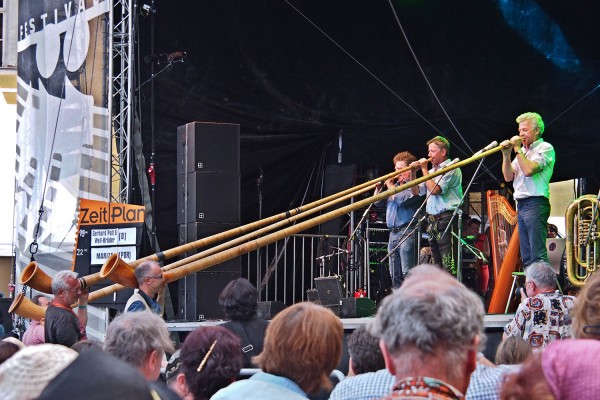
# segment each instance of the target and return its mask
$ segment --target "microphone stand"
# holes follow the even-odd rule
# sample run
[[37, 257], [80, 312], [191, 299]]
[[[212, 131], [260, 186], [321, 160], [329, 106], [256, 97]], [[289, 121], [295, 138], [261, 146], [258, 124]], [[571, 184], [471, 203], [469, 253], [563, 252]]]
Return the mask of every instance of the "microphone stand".
[[[259, 176], [256, 181], [257, 185], [258, 195], [258, 203], [259, 207], [258, 214], [258, 221], [262, 220], [262, 212], [263, 200], [262, 185], [264, 180], [264, 176], [263, 172], [262, 167], [259, 167]], [[261, 264], [261, 248], [257, 249], [257, 265], [260, 269]]]

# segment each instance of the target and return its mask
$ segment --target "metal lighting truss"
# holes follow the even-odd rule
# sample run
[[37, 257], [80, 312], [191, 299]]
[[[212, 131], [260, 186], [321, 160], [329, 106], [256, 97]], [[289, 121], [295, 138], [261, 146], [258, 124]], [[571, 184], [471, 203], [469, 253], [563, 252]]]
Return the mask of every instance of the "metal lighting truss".
[[132, 120], [134, 109], [134, 95], [133, 91], [134, 77], [133, 43], [134, 37], [134, 6], [135, 0], [112, 0], [113, 4], [110, 10], [111, 31], [109, 35], [110, 45], [109, 69], [111, 84], [109, 91], [109, 109], [111, 114], [112, 124], [111, 174], [110, 201], [124, 203], [129, 203], [132, 168], [131, 162], [132, 144]]

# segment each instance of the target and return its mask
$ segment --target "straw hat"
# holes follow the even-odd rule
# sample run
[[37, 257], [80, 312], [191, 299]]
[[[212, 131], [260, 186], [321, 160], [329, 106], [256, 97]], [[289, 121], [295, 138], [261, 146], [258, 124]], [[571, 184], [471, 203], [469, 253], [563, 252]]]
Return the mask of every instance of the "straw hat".
[[47, 384], [78, 356], [77, 352], [61, 345], [51, 344], [39, 344], [41, 345], [31, 346], [20, 350], [2, 364], [0, 366], [0, 398], [7, 400], [27, 400], [37, 398]]

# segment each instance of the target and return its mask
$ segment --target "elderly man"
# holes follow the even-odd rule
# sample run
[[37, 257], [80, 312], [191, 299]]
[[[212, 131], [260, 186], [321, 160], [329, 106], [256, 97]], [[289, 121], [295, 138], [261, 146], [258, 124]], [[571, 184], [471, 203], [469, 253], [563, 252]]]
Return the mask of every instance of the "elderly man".
[[[455, 258], [458, 251], [451, 232], [456, 228], [450, 227], [447, 232], [443, 235], [451, 221], [455, 209], [459, 206], [463, 196], [462, 187], [462, 173], [458, 167], [446, 173], [426, 181], [422, 184], [426, 187], [428, 195], [427, 199], [426, 210], [429, 217], [428, 233], [434, 263], [443, 267], [446, 271], [456, 275]], [[411, 164], [413, 168], [421, 168], [424, 177], [449, 164], [450, 143], [443, 136], [437, 136], [427, 142], [428, 148], [428, 155], [431, 160], [432, 169], [428, 169], [429, 160], [423, 158]]]
[[373, 336], [362, 326], [354, 331], [348, 340], [348, 351], [350, 356], [349, 363], [349, 372], [348, 377], [337, 384], [331, 393], [329, 399], [332, 400], [368, 400], [386, 395], [390, 392], [395, 379], [385, 368], [385, 362], [379, 346], [379, 339]]
[[[151, 310], [157, 314], [162, 315], [162, 295], [165, 285], [163, 274], [159, 264], [154, 261], [144, 261], [135, 268], [135, 274], [139, 289], [128, 299], [125, 308], [125, 312], [134, 312], [138, 311]], [[153, 300], [154, 296], [158, 294], [157, 301]]]
[[433, 272], [431, 266], [418, 266], [413, 269], [403, 286], [385, 299], [374, 321], [369, 327], [370, 331], [380, 338], [380, 345], [387, 368], [396, 378], [392, 393], [384, 399], [404, 398], [455, 399], [463, 399], [472, 373], [475, 369], [478, 349], [483, 337], [483, 323], [484, 309], [479, 297], [454, 279], [448, 274], [437, 269]]
[[[503, 159], [502, 168], [504, 179], [508, 182], [513, 181], [514, 197], [517, 203], [517, 209], [520, 250], [523, 265], [527, 266], [536, 261], [548, 261], [546, 244], [547, 232], [547, 221], [550, 214], [549, 191], [549, 182], [552, 175], [555, 162], [555, 152], [553, 146], [542, 139], [544, 128], [544, 123], [540, 115], [531, 111], [518, 116], [516, 121], [519, 125], [519, 135], [501, 142]], [[516, 154], [515, 159], [511, 162], [510, 158], [511, 148]]]
[[571, 337], [571, 329], [570, 324], [564, 324], [564, 318], [574, 306], [575, 297], [560, 294], [556, 287], [556, 275], [552, 267], [547, 262], [535, 262], [525, 269], [525, 291], [521, 290], [522, 301], [519, 306], [512, 321], [505, 326], [503, 338], [517, 335], [521, 336], [527, 341], [535, 352], [545, 348], [550, 341]]
[[[46, 310], [44, 327], [45, 339], [45, 343], [61, 344], [65, 346], [70, 347], [80, 340], [87, 339], [85, 328], [87, 324], [87, 305], [89, 293], [87, 289], [81, 290], [81, 284], [77, 277], [78, 273], [68, 270], [62, 270], [57, 273], [52, 280], [51, 287], [55, 298], [51, 301]], [[77, 304], [78, 308], [77, 315], [72, 309], [72, 304]]]
[[152, 388], [158, 392], [161, 398], [180, 398], [165, 385], [156, 382], [160, 374], [162, 363], [166, 353], [173, 353], [175, 350], [165, 322], [161, 317], [150, 311], [141, 311], [118, 315], [111, 323], [107, 330], [104, 346], [105, 351], [135, 367], [150, 383]]

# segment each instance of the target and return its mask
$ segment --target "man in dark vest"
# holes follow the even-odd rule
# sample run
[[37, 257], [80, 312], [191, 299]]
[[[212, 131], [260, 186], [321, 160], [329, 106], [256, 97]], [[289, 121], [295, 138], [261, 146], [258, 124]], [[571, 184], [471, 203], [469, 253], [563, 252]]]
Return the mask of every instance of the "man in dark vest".
[[[135, 274], [139, 288], [128, 300], [125, 307], [125, 312], [132, 312], [150, 310], [162, 316], [162, 296], [165, 285], [163, 274], [159, 264], [154, 261], [144, 261], [135, 268]], [[156, 301], [153, 298], [158, 294]]]

